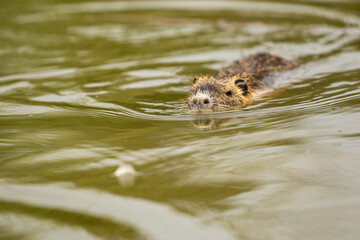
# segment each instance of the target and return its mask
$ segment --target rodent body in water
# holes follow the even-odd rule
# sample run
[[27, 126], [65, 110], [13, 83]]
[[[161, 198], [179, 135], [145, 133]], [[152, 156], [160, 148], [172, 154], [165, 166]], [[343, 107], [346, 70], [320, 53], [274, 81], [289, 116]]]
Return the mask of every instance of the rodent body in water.
[[194, 78], [192, 88], [187, 99], [188, 109], [197, 111], [216, 110], [226, 107], [242, 107], [253, 102], [253, 98], [254, 96], [271, 88], [269, 78], [273, 77], [276, 73], [286, 71], [294, 68], [295, 66], [293, 62], [277, 56], [266, 53], [261, 53], [252, 55], [242, 60], [235, 61], [230, 65], [220, 70], [216, 76], [202, 76]]

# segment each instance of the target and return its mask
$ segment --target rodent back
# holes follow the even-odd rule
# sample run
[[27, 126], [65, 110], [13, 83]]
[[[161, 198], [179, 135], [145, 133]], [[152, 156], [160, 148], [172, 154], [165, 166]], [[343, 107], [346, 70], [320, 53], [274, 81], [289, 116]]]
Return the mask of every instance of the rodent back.
[[253, 75], [260, 79], [268, 76], [272, 74], [277, 72], [286, 71], [294, 68], [294, 63], [290, 61], [280, 57], [266, 53], [257, 53], [259, 54], [252, 55], [242, 60], [238, 60], [233, 62], [233, 63], [226, 67], [221, 69], [217, 75], [218, 78], [232, 77], [240, 73], [245, 73], [249, 76]]

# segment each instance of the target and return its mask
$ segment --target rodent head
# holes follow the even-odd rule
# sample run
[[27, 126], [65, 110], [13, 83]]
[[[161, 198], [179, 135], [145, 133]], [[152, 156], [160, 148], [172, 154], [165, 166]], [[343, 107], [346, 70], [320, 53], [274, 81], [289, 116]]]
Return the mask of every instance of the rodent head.
[[197, 77], [193, 79], [193, 83], [192, 88], [189, 95], [187, 99], [187, 105], [190, 110], [200, 110], [198, 111], [208, 110], [210, 111], [233, 106], [244, 106], [252, 101], [252, 96], [249, 91], [246, 79], [242, 78], [240, 74], [224, 79], [211, 76], [207, 76]]

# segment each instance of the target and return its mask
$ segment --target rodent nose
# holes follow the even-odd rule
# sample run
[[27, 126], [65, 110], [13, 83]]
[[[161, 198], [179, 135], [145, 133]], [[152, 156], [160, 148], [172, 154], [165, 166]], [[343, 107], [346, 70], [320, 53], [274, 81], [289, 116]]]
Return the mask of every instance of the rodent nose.
[[210, 101], [208, 98], [204, 98], [198, 99], [199, 98], [194, 98], [193, 101], [194, 105], [195, 104], [203, 105], [201, 104], [207, 105], [211, 102]]

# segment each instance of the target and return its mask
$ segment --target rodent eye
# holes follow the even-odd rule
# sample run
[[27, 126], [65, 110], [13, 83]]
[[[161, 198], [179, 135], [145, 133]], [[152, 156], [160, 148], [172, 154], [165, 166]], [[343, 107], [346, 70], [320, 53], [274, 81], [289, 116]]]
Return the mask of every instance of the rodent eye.
[[232, 92], [231, 91], [227, 91], [229, 92], [226, 92], [226, 95], [230, 97], [232, 96]]
[[193, 82], [194, 85], [198, 80], [198, 78], [194, 78], [192, 82]]

